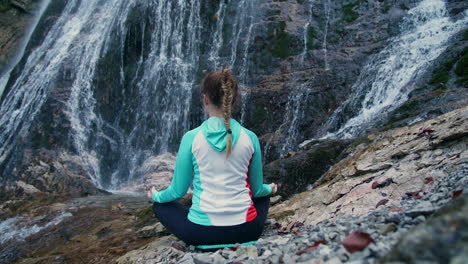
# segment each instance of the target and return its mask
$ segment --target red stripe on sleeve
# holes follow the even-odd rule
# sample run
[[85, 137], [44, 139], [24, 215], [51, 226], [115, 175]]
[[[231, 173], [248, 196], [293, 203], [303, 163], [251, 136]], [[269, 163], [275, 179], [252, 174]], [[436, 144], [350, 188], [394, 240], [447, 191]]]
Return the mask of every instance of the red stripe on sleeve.
[[247, 187], [249, 191], [250, 201], [250, 206], [247, 212], [246, 218], [246, 222], [249, 222], [255, 219], [257, 215], [257, 213], [256, 209], [252, 200], [252, 192], [251, 187], [249, 183], [249, 179], [250, 165], [252, 160], [253, 154], [251, 158], [249, 161], [248, 170], [246, 176], [246, 189]]

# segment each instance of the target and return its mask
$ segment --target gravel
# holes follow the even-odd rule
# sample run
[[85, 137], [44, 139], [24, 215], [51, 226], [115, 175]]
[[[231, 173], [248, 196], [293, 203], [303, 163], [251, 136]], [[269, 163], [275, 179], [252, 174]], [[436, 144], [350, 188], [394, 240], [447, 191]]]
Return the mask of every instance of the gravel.
[[[397, 212], [390, 211], [392, 207], [383, 205], [365, 215], [337, 217], [334, 221], [325, 220], [315, 226], [296, 224], [288, 233], [274, 220], [267, 220], [266, 228], [262, 236], [255, 245], [221, 249], [214, 252], [206, 252], [196, 249], [192, 246], [188, 247], [183, 258], [173, 260], [174, 263], [312, 263], [376, 263], [388, 253], [401, 237], [414, 227], [424, 223], [436, 210], [450, 203], [453, 199], [453, 191], [462, 189], [464, 194], [468, 193], [468, 166], [465, 165], [447, 176], [431, 183], [434, 187], [431, 192], [423, 195], [420, 199], [416, 199], [410, 195], [405, 195], [399, 206], [405, 210]], [[345, 237], [355, 231], [367, 232], [374, 241], [361, 251], [350, 253], [341, 244]], [[316, 247], [308, 248], [316, 242], [323, 240], [326, 244], [319, 243]]]

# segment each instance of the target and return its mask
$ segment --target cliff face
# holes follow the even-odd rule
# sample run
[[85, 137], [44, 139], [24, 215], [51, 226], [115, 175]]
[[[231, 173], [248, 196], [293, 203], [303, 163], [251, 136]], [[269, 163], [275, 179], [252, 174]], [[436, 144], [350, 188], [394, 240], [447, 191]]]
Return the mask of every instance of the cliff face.
[[[278, 1], [266, 0], [231, 2], [206, 0], [189, 2], [194, 6], [171, 6], [170, 11], [183, 10], [184, 16], [163, 17], [158, 11], [161, 3], [169, 5], [170, 1], [127, 3], [114, 10], [115, 5], [87, 10], [67, 5], [74, 1], [52, 1], [32, 37], [23, 59], [14, 70], [2, 100], [2, 110], [6, 108], [3, 128], [6, 134], [1, 155], [1, 182], [23, 181], [45, 192], [66, 191], [64, 182], [70, 182], [74, 194], [99, 193], [92, 184], [102, 184], [102, 188], [110, 188], [140, 176], [137, 168], [154, 155], [176, 151], [182, 134], [202, 121], [198, 84], [206, 72], [230, 64], [243, 86], [244, 100], [238, 117], [261, 138], [266, 165], [266, 177], [288, 185], [286, 196], [302, 191], [341, 157], [341, 151], [349, 142], [339, 142], [326, 153], [327, 160], [312, 161], [302, 167], [298, 165], [320, 154], [314, 149], [294, 155], [299, 143], [306, 139], [324, 136], [327, 131], [337, 129], [359, 111], [361, 102], [347, 105], [335, 119], [334, 112], [352, 97], [366, 97], [355, 93], [357, 83], [369, 62], [379, 59], [379, 53], [403, 33], [404, 20], [422, 2], [435, 2], [436, 10], [441, 4], [448, 12], [441, 15], [451, 21], [458, 21], [466, 14], [466, 1], [305, 1]], [[408, 101], [385, 116], [371, 120], [374, 128], [389, 129], [427, 119], [466, 105], [466, 31], [462, 30], [449, 39], [448, 46], [439, 57], [421, 67], [421, 74], [401, 90], [411, 90]], [[5, 20], [9, 16], [26, 17], [34, 1], [3, 1]], [[51, 61], [37, 59], [31, 66], [26, 59], [38, 54]], [[105, 15], [110, 9], [116, 11], [111, 20]], [[296, 176], [284, 180], [292, 167]], [[314, 166], [321, 167], [316, 173], [306, 173]], [[79, 181], [68, 181], [76, 175], [83, 175]], [[67, 24], [71, 17], [82, 23]], [[6, 28], [13, 37], [14, 26]], [[7, 118], [20, 112], [21, 118]], [[38, 90], [22, 92], [24, 87]], [[173, 37], [172, 30], [183, 38]], [[69, 169], [58, 172], [57, 167]], [[106, 23], [106, 30], [98, 27]], [[66, 31], [73, 26], [82, 27]], [[84, 22], [79, 19], [90, 16]], [[200, 12], [191, 12], [199, 7]]]
[[3, 73], [7, 64], [11, 62], [12, 58], [18, 50], [17, 49], [24, 37], [27, 28], [30, 24], [37, 9], [39, 0], [2, 0], [0, 3], [0, 73]]
[[[402, 25], [409, 11], [418, 4], [412, 1], [311, 1], [309, 6], [306, 1], [269, 1], [260, 7], [264, 10], [265, 16], [259, 26], [264, 30], [259, 30], [250, 51], [254, 61], [253, 65], [258, 73], [259, 84], [251, 88], [246, 113], [246, 124], [261, 136], [267, 161], [274, 160], [290, 151], [296, 150], [298, 144], [307, 139], [326, 135], [327, 131], [335, 131], [359, 111], [361, 101], [346, 105], [331, 123], [330, 119], [338, 107], [353, 96], [365, 96], [353, 93], [354, 85], [374, 85], [370, 83], [358, 83], [361, 74], [365, 74], [365, 66], [379, 59], [377, 55], [396, 38], [402, 34]], [[413, 120], [424, 120], [458, 108], [466, 104], [466, 83], [462, 80], [467, 77], [458, 70], [459, 74], [454, 73], [457, 66], [463, 67], [467, 48], [466, 31], [462, 31], [452, 39], [448, 49], [439, 58], [426, 68], [423, 77], [408, 84], [406, 89], [415, 89], [410, 95], [408, 102], [389, 114], [373, 119], [374, 127], [384, 127], [388, 128], [409, 124]], [[462, 17], [467, 7], [463, 1], [448, 1], [447, 6], [449, 14], [455, 19]], [[282, 47], [283, 52], [275, 53], [277, 47]], [[270, 49], [272, 54], [268, 54], [256, 59]], [[386, 86], [393, 85], [387, 81]]]

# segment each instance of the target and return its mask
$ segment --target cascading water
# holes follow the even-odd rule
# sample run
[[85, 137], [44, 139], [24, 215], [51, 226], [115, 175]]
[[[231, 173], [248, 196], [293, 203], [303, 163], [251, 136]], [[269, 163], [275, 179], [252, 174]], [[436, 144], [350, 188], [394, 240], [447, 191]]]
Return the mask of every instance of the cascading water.
[[[284, 142], [280, 151], [280, 156], [284, 156], [296, 147], [299, 136], [299, 122], [304, 116], [304, 106], [307, 102], [310, 92], [310, 84], [307, 82], [300, 83], [296, 78], [293, 82], [296, 88], [289, 94], [285, 111], [285, 115], [282, 124], [278, 130], [286, 130]], [[304, 68], [304, 62], [308, 49], [308, 44], [311, 40], [308, 33], [312, 22], [312, 10], [314, 6], [315, 0], [310, 0], [308, 4], [309, 8], [308, 12], [309, 14], [308, 19], [303, 28], [303, 39], [304, 47], [300, 57], [301, 67]], [[268, 143], [265, 149], [265, 152], [268, 148]]]
[[[26, 134], [52, 89], [61, 89], [60, 76], [66, 75], [66, 84], [70, 92], [65, 111], [70, 127], [70, 134], [73, 141], [73, 151], [80, 157], [83, 165], [96, 186], [110, 190], [116, 189], [119, 185], [137, 177], [137, 168], [148, 158], [158, 154], [176, 151], [180, 137], [190, 129], [191, 114], [193, 106], [192, 94], [200, 78], [200, 72], [213, 70], [226, 65], [231, 67], [243, 85], [248, 79], [248, 47], [254, 24], [254, 8], [256, 1], [234, 1], [222, 0], [217, 11], [215, 21], [201, 17], [204, 2], [200, 0], [182, 1], [163, 0], [145, 1], [130, 1], [70, 0], [65, 4], [62, 12], [48, 31], [41, 44], [32, 51], [16, 79], [10, 81], [9, 92], [0, 108], [0, 164], [14, 148], [16, 138]], [[213, 31], [207, 30], [207, 23], [215, 23]], [[231, 17], [228, 12], [237, 14]]]
[[[401, 31], [400, 35], [390, 40], [388, 45], [379, 53], [371, 57], [352, 88], [353, 92], [349, 99], [337, 109], [327, 123], [328, 133], [323, 137], [328, 138], [348, 138], [358, 135], [370, 126], [374, 120], [395, 109], [407, 100], [415, 82], [428, 68], [433, 60], [440, 56], [447, 47], [451, 37], [468, 25], [468, 11], [465, 9], [463, 18], [454, 21], [450, 18], [444, 0], [423, 0], [409, 11], [400, 26]], [[355, 116], [351, 117], [345, 117], [343, 111], [356, 108]]]
[[324, 35], [323, 38], [322, 47], [324, 59], [324, 67], [327, 71], [329, 68], [328, 56], [327, 43], [328, 30], [330, 18], [330, 13], [331, 5], [330, 0], [323, 0], [323, 3], [326, 20], [325, 23]]
[[[244, 123], [246, 107], [248, 93], [246, 88], [249, 84], [249, 61], [248, 51], [251, 41], [252, 34], [257, 21], [255, 7], [259, 0], [244, 0], [238, 1], [221, 0], [219, 7], [215, 15], [216, 27], [213, 34], [212, 47], [210, 50], [208, 60], [212, 70], [216, 70], [226, 66], [231, 66], [231, 70], [235, 73], [238, 79], [241, 90], [241, 123]], [[235, 9], [235, 16], [232, 22], [227, 15]], [[228, 33], [222, 32], [227, 28], [231, 28]]]

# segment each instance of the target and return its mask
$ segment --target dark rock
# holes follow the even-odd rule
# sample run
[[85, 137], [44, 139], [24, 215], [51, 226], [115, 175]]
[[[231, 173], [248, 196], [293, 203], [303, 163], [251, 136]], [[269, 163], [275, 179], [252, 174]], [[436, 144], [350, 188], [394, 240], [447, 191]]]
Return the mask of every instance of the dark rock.
[[308, 150], [301, 151], [290, 157], [280, 159], [270, 163], [264, 167], [264, 176], [266, 181], [279, 183], [278, 194], [284, 198], [296, 193], [306, 190], [308, 184], [312, 184], [335, 162], [338, 160], [340, 155], [345, 148], [350, 144], [350, 140], [325, 140], [312, 146]]
[[466, 213], [468, 210], [468, 194], [456, 200], [451, 204], [439, 210], [424, 223], [411, 230], [401, 238], [383, 260], [385, 262], [391, 262], [398, 261], [407, 263], [416, 262], [455, 263], [462, 263], [463, 258], [466, 261], [468, 244], [468, 216]]

